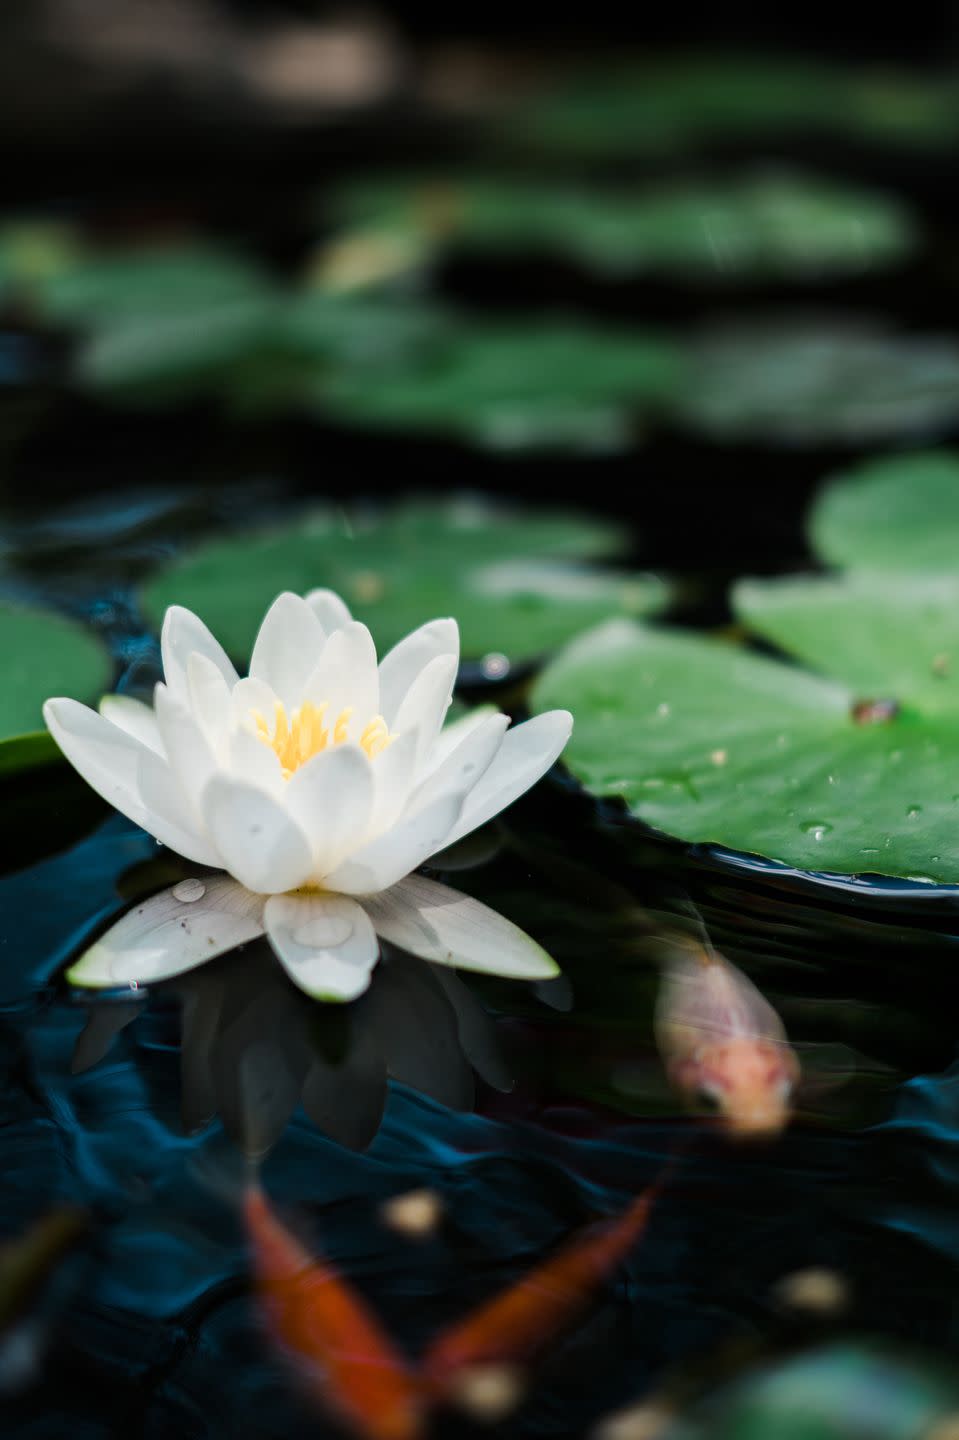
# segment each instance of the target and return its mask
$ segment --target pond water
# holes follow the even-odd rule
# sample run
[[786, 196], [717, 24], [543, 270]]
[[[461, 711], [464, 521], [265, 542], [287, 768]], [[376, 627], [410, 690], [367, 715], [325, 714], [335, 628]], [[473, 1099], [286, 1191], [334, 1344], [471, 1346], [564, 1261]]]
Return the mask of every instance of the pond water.
[[[684, 844], [648, 828], [613, 799], [594, 800], [559, 766], [467, 847], [426, 871], [505, 914], [551, 952], [564, 978], [537, 984], [459, 974], [387, 951], [364, 998], [349, 1007], [320, 1006], [293, 987], [260, 941], [175, 980], [89, 997], [66, 984], [66, 965], [130, 905], [173, 883], [187, 908], [209, 880], [96, 798], [59, 762], [0, 776], [0, 1242], [0, 1397], [3, 1435], [28, 1437], [313, 1437], [345, 1433], [325, 1381], [310, 1388], [276, 1344], [256, 1297], [243, 1199], [253, 1171], [289, 1231], [364, 1299], [411, 1364], [457, 1321], [659, 1183], [648, 1223], [617, 1263], [598, 1270], [576, 1315], [541, 1347], [494, 1367], [492, 1391], [437, 1406], [430, 1435], [597, 1436], [603, 1418], [647, 1398], [691, 1412], [689, 1436], [779, 1434], [698, 1413], [700, 1398], [825, 1346], [802, 1396], [828, 1389], [834, 1363], [843, 1400], [809, 1435], [955, 1436], [959, 1395], [931, 1406], [917, 1398], [927, 1364], [954, 1381], [959, 1343], [959, 1087], [954, 966], [959, 937], [959, 886], [809, 873], [711, 844]], [[449, 431], [366, 428], [363, 418], [265, 412], [240, 421], [201, 393], [180, 395], [169, 409], [76, 384], [68, 330], [11, 307], [0, 342], [4, 598], [73, 616], [107, 643], [119, 692], [147, 695], [161, 673], [158, 639], [139, 582], [198, 541], [292, 520], [307, 504], [467, 492], [567, 506], [626, 525], [626, 565], [676, 578], [666, 624], [730, 629], [729, 579], [814, 566], [802, 519], [821, 478], [889, 443], [803, 422], [804, 438], [698, 427], [676, 410], [651, 422], [647, 438], [555, 451], [490, 452]], [[430, 282], [445, 298], [484, 314], [563, 306], [627, 327], [637, 317], [685, 336], [790, 310], [876, 314], [903, 335], [942, 329], [942, 294], [955, 298], [953, 189], [940, 163], [877, 162], [848, 143], [846, 164], [903, 192], [928, 222], [920, 259], [903, 263], [892, 295], [883, 276], [814, 283], [587, 277], [565, 262], [442, 256]], [[789, 1125], [770, 1139], [736, 1144], [717, 1113], [683, 1105], [667, 1080], [653, 1027], [665, 934], [690, 925], [755, 983], [782, 1019], [803, 1071]], [[529, 665], [463, 667], [461, 695], [524, 716]], [[73, 1216], [21, 1290], [3, 1267], [38, 1220]], [[282, 271], [309, 207], [299, 192], [260, 250]], [[858, 1336], [881, 1342], [885, 1379], [860, 1386], [844, 1343]], [[953, 419], [923, 415], [890, 443], [936, 443], [957, 429]], [[652, 1437], [649, 1413], [617, 1434]], [[792, 159], [822, 161], [826, 146], [803, 144]], [[812, 1300], [797, 1299], [795, 1277], [812, 1274]]]

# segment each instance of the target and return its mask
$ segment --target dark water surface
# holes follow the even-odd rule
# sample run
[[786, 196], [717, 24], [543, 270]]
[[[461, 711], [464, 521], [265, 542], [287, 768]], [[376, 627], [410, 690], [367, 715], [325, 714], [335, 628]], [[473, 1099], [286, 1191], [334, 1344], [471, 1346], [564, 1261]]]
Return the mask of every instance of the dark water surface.
[[[599, 810], [559, 776], [548, 779], [490, 835], [483, 864], [447, 877], [525, 927], [552, 951], [568, 976], [572, 995], [507, 982], [464, 979], [465, 996], [445, 992], [426, 966], [391, 957], [351, 1016], [315, 1027], [312, 1007], [253, 946], [176, 983], [89, 1012], [58, 976], [69, 957], [128, 903], [184, 873], [177, 860], [99, 802], [62, 766], [4, 780], [0, 906], [0, 1236], [14, 1236], [56, 1205], [79, 1205], [93, 1217], [87, 1237], [44, 1297], [37, 1321], [49, 1344], [33, 1382], [4, 1402], [3, 1435], [39, 1437], [313, 1437], [340, 1432], [301, 1398], [264, 1338], [251, 1301], [249, 1264], [238, 1209], [242, 1149], [266, 1151], [261, 1179], [273, 1202], [355, 1282], [411, 1356], [467, 1308], [517, 1277], [584, 1221], [621, 1210], [678, 1150], [682, 1156], [643, 1241], [600, 1293], [595, 1306], [534, 1372], [523, 1407], [495, 1431], [505, 1436], [569, 1436], [673, 1374], [712, 1374], [733, 1341], [760, 1355], [829, 1327], [792, 1319], [775, 1296], [776, 1282], [798, 1270], [825, 1265], [847, 1280], [851, 1301], [840, 1327], [959, 1354], [959, 1071], [955, 1057], [959, 892], [905, 884], [825, 883], [654, 838], [615, 809]], [[5, 537], [14, 564], [8, 589], [87, 617], [110, 641], [122, 689], [147, 689], [158, 675], [158, 648], [136, 612], [131, 583], [190, 534], [275, 516], [298, 502], [308, 482], [278, 482], [252, 449], [229, 487], [195, 450], [178, 486], [174, 437], [119, 497], [103, 488], [76, 500], [76, 470], [110, 469], [104, 424], [66, 408], [77, 445], [48, 441], [33, 452], [36, 491], [7, 494]], [[709, 1118], [685, 1115], [665, 1085], [651, 1032], [658, 972], [648, 912], [685, 914], [693, 902], [717, 946], [756, 981], [781, 1014], [807, 1074], [795, 1123], [778, 1141], [733, 1147]], [[723, 569], [754, 548], [756, 531], [783, 528], [769, 568], [789, 568], [803, 548], [795, 519], [821, 460], [798, 462], [787, 502], [726, 525], [722, 567], [702, 568], [688, 604], [692, 615], [719, 617]], [[403, 1239], [381, 1223], [385, 1198], [424, 1186], [443, 1197], [444, 1221], [427, 1240]], [[644, 563], [674, 568], [681, 545], [658, 544], [656, 526], [640, 552]], [[314, 459], [335, 490], [348, 482], [320, 445]], [[474, 1424], [456, 1414], [438, 1420], [436, 1434], [470, 1435]], [[325, 1060], [324, 1078], [305, 1091], [306, 1053]], [[376, 1128], [386, 1065], [392, 1072], [381, 1125], [367, 1150], [357, 1149]], [[456, 478], [476, 482], [483, 465], [463, 460]]]

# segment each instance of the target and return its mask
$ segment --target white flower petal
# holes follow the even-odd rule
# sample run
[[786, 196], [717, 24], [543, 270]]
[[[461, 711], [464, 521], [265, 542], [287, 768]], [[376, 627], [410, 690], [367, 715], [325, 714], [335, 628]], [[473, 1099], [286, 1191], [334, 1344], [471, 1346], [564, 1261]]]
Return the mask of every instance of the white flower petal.
[[304, 991], [317, 999], [341, 1001], [351, 1000], [367, 989], [372, 971], [378, 957], [378, 944], [372, 924], [360, 905], [342, 896], [303, 893], [294, 895], [271, 895], [266, 902], [264, 914], [269, 940], [290, 978]]
[[303, 698], [318, 704], [327, 703], [326, 724], [333, 725], [343, 709], [351, 708], [354, 713], [352, 723], [357, 735], [379, 711], [379, 689], [374, 642], [367, 627], [356, 621], [351, 621], [331, 636], [305, 686]]
[[214, 752], [218, 751], [227, 739], [231, 725], [231, 691], [221, 670], [211, 662], [207, 656], [194, 652], [189, 658], [187, 664], [187, 675], [189, 706]]
[[201, 795], [216, 770], [215, 756], [203, 729], [188, 707], [174, 698], [166, 685], [159, 683], [155, 690], [155, 713], [167, 760], [195, 819], [202, 824]]
[[299, 705], [304, 695], [306, 684], [322, 653], [326, 637], [314, 611], [301, 597], [285, 591], [271, 605], [259, 629], [250, 663], [250, 676], [267, 683], [287, 708], [291, 709]]
[[272, 734], [275, 728], [277, 695], [265, 681], [250, 677], [244, 677], [234, 686], [232, 692], [232, 705], [233, 719], [236, 724], [253, 731], [257, 728], [254, 716], [262, 717]]
[[187, 700], [188, 693], [187, 666], [191, 653], [202, 653], [220, 670], [229, 687], [236, 683], [238, 676], [226, 653], [202, 621], [192, 612], [180, 606], [171, 606], [166, 610], [161, 633], [161, 652], [165, 681], [177, 699]]
[[417, 730], [410, 730], [398, 737], [376, 757], [373, 767], [375, 786], [373, 807], [370, 823], [370, 834], [375, 837], [394, 824], [402, 812], [416, 776], [416, 760], [419, 738]]
[[352, 616], [345, 602], [331, 589], [318, 588], [311, 591], [304, 597], [306, 602], [314, 612], [326, 636], [330, 636], [350, 623]]
[[364, 751], [357, 746], [342, 744], [319, 753], [296, 770], [286, 785], [286, 805], [290, 814], [310, 840], [313, 857], [313, 879], [321, 879], [364, 841], [368, 830], [374, 795], [373, 766]]
[[240, 728], [230, 737], [228, 769], [238, 781], [245, 781], [266, 791], [280, 801], [285, 793], [285, 784], [280, 759], [271, 746], [246, 729]]
[[140, 793], [149, 818], [149, 830], [164, 844], [186, 858], [218, 868], [222, 868], [217, 852], [204, 831], [198, 807], [185, 793], [179, 777], [169, 763], [145, 749], [139, 759], [137, 777]]
[[425, 806], [417, 814], [402, 820], [393, 828], [367, 844], [327, 876], [325, 882], [329, 889], [349, 894], [366, 895], [388, 888], [415, 869], [444, 844], [451, 828], [456, 822], [463, 804], [463, 793], [447, 793]]
[[363, 899], [364, 906], [380, 937], [425, 959], [438, 963], [513, 978], [537, 980], [551, 978], [559, 973], [556, 963], [530, 936], [495, 911], [473, 899], [423, 876], [411, 875], [387, 891]]
[[263, 898], [252, 894], [227, 876], [214, 876], [203, 881], [203, 894], [189, 903], [176, 898], [176, 886], [138, 904], [93, 944], [67, 972], [68, 981], [79, 987], [103, 988], [160, 981], [184, 972], [263, 933]]
[[572, 718], [568, 711], [558, 710], [542, 714], [508, 731], [497, 755], [480, 781], [467, 797], [460, 820], [451, 832], [447, 843], [452, 844], [499, 813], [532, 786], [554, 763], [564, 748], [572, 728]]
[[454, 619], [440, 619], [429, 622], [411, 633], [390, 650], [379, 665], [380, 709], [388, 725], [392, 726], [401, 704], [413, 683], [431, 660], [444, 655], [459, 659], [459, 631]]
[[510, 720], [506, 715], [493, 714], [485, 717], [482, 724], [472, 729], [461, 742], [428, 776], [411, 795], [406, 807], [406, 813], [412, 814], [444, 793], [451, 791], [467, 793], [475, 787], [489, 767], [501, 746]]
[[466, 714], [444, 726], [433, 746], [428, 759], [430, 771], [443, 761], [474, 730], [484, 723], [490, 716], [498, 713], [495, 706], [487, 704], [470, 711]]
[[[176, 793], [175, 782], [167, 764], [148, 747], [95, 712], [71, 699], [54, 697], [44, 705], [44, 717], [51, 734], [66, 757], [82, 777], [109, 803], [156, 838], [187, 858], [203, 864], [218, 865], [214, 847], [193, 827], [184, 829], [179, 819], [172, 820], [166, 810], [159, 812], [151, 809], [152, 791], [159, 786]], [[146, 797], [143, 791], [144, 776], [150, 785], [151, 795]]]
[[206, 824], [220, 857], [219, 863], [250, 890], [262, 893], [282, 892], [303, 885], [309, 877], [312, 865], [312, 854], [307, 839], [280, 802], [261, 788], [218, 774], [209, 783], [202, 799]]
[[439, 734], [451, 701], [457, 670], [456, 656], [440, 655], [429, 662], [412, 683], [397, 712], [392, 728], [399, 735], [410, 729], [418, 730], [417, 769], [426, 760]]
[[158, 754], [163, 754], [163, 749], [153, 708], [142, 701], [125, 695], [106, 695], [101, 698], [98, 708], [102, 717]]

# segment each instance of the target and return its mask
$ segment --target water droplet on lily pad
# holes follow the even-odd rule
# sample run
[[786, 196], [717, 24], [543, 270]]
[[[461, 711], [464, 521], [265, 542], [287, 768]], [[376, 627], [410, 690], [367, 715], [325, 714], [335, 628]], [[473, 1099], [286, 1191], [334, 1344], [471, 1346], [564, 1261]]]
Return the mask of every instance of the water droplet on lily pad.
[[916, 819], [921, 813], [922, 807], [918, 804], [912, 804], [907, 809], [906, 814], [908, 819]]
[[832, 831], [833, 827], [830, 823], [822, 821], [810, 820], [801, 823], [800, 828], [803, 833], [808, 834], [816, 841], [820, 841], [828, 834]]

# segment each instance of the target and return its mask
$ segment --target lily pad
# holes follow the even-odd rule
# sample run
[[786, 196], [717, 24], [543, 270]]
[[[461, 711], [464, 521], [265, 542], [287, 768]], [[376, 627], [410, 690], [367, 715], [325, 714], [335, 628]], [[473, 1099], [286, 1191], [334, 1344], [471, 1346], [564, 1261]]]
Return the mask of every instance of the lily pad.
[[959, 104], [955, 82], [894, 67], [856, 68], [786, 57], [721, 55], [660, 58], [642, 65], [583, 68], [532, 95], [509, 112], [502, 132], [513, 150], [518, 141], [535, 150], [603, 158], [650, 152], [661, 153], [752, 140], [768, 143], [771, 137], [830, 135], [885, 144], [938, 146], [954, 142], [959, 132]]
[[340, 198], [340, 212], [355, 223], [378, 225], [383, 235], [419, 233], [421, 250], [460, 247], [480, 252], [549, 254], [606, 274], [652, 271], [704, 274], [721, 280], [856, 273], [894, 263], [910, 251], [916, 239], [916, 225], [901, 201], [871, 191], [787, 172], [766, 172], [723, 181], [678, 183], [643, 189], [545, 183], [524, 179], [388, 178], [349, 186]]
[[753, 631], [804, 663], [798, 665], [679, 631], [659, 631], [620, 621], [581, 637], [548, 666], [533, 689], [536, 710], [563, 704], [573, 711], [576, 724], [563, 760], [593, 794], [622, 797], [637, 817], [686, 841], [712, 843], [765, 856], [809, 871], [871, 872], [959, 883], [959, 578], [928, 579], [861, 575], [838, 580], [808, 579], [741, 583], [733, 594], [736, 613]]
[[794, 444], [855, 443], [899, 437], [937, 435], [959, 427], [959, 340], [951, 336], [894, 335], [869, 322], [821, 322], [785, 317], [778, 321], [721, 326], [705, 333], [692, 348], [687, 382], [677, 404], [678, 415], [690, 426], [718, 439], [762, 439]]
[[76, 371], [80, 383], [141, 403], [162, 403], [185, 395], [217, 395], [239, 408], [258, 410], [311, 405], [317, 384], [329, 364], [364, 370], [408, 363], [442, 335], [446, 321], [439, 306], [390, 296], [336, 296], [314, 291], [297, 295], [265, 289], [261, 293], [224, 298], [186, 307], [175, 305], [162, 314], [133, 314], [97, 323], [79, 352]]
[[889, 456], [866, 462], [833, 479], [822, 491], [811, 514], [808, 529], [813, 547], [824, 560], [838, 567], [920, 573], [959, 573], [959, 455], [945, 450]]
[[231, 303], [261, 294], [270, 283], [260, 270], [245, 258], [214, 247], [173, 245], [114, 253], [91, 253], [51, 272], [39, 295], [46, 316], [71, 325], [147, 317], [161, 317], [173, 311], [183, 314], [193, 307], [203, 308], [215, 303]]
[[71, 227], [60, 222], [28, 219], [0, 225], [0, 301], [12, 300], [30, 302], [54, 277], [68, 270], [75, 263], [78, 250], [76, 237]]
[[777, 1365], [765, 1367], [726, 1388], [698, 1410], [688, 1429], [684, 1424], [680, 1431], [687, 1440], [769, 1440], [862, 1440], [913, 1440], [938, 1433], [937, 1422], [942, 1422], [942, 1436], [949, 1434], [959, 1401], [959, 1390], [953, 1374], [943, 1365], [871, 1342], [847, 1340], [786, 1358]]
[[453, 330], [446, 345], [419, 365], [374, 371], [345, 368], [330, 373], [317, 388], [317, 407], [344, 422], [390, 430], [447, 434], [488, 448], [503, 450], [558, 449], [589, 452], [620, 450], [634, 439], [636, 421], [664, 404], [682, 383], [682, 351], [675, 343], [641, 331], [604, 329], [579, 323], [530, 319], [522, 323], [483, 324], [463, 321]]
[[618, 526], [562, 513], [503, 510], [473, 500], [407, 503], [378, 513], [315, 512], [279, 529], [235, 535], [188, 552], [149, 581], [143, 592], [144, 606], [157, 624], [168, 604], [184, 604], [200, 614], [232, 655], [242, 660], [249, 655], [257, 626], [271, 600], [283, 589], [306, 591], [317, 586], [329, 586], [344, 595], [357, 617], [369, 623], [381, 652], [422, 622], [441, 615], [454, 614], [460, 625], [464, 655], [476, 658], [498, 651], [513, 661], [533, 659], [599, 619], [618, 614], [646, 615], [664, 604], [665, 586], [652, 577], [590, 565], [591, 558], [622, 553], [627, 539]]
[[60, 753], [43, 728], [42, 704], [50, 695], [63, 694], [93, 698], [108, 688], [113, 668], [105, 649], [87, 629], [58, 615], [0, 605], [0, 652], [4, 660], [3, 686], [0, 690], [0, 774], [52, 760]]

